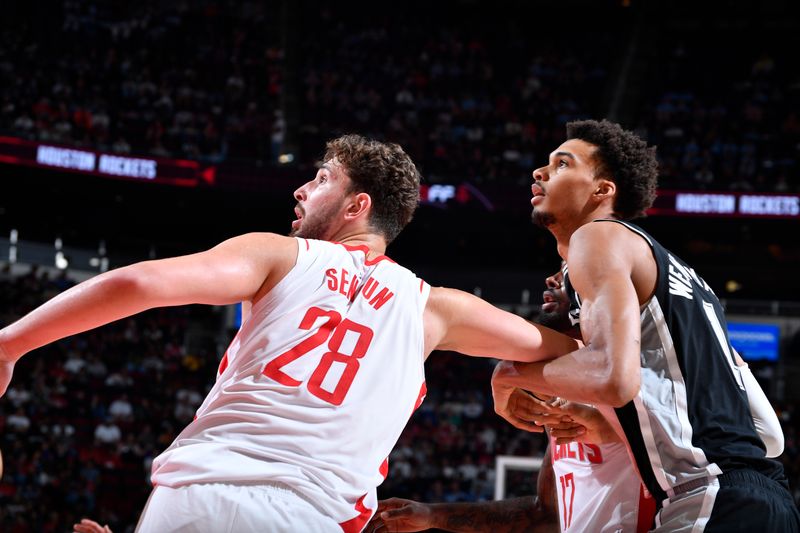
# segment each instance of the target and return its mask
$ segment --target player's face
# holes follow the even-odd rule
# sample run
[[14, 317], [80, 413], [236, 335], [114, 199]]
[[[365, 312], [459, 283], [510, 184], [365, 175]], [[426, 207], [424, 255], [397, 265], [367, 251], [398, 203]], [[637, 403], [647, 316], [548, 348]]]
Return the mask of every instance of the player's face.
[[292, 222], [291, 236], [327, 240], [332, 240], [344, 222], [343, 214], [349, 193], [348, 192], [351, 181], [337, 160], [333, 159], [324, 163], [317, 173], [314, 179], [306, 183], [294, 192], [294, 196], [298, 203], [295, 208], [297, 219]]
[[545, 279], [546, 288], [543, 292], [543, 302], [538, 319], [539, 323], [550, 328], [558, 331], [565, 332], [573, 327], [568, 316], [570, 304], [569, 299], [563, 284], [563, 274], [560, 270]]
[[585, 217], [590, 206], [589, 202], [595, 187], [595, 164], [592, 157], [596, 149], [594, 145], [578, 139], [570, 139], [564, 143], [551, 153], [547, 165], [533, 171], [532, 196], [531, 203], [533, 207], [532, 218], [538, 224], [546, 227], [556, 222], [568, 223], [578, 217]]

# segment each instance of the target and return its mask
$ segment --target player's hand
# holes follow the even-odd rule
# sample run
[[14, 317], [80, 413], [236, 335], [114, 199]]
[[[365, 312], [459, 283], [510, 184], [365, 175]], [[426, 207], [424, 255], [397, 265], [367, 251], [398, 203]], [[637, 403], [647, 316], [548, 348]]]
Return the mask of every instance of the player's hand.
[[620, 441], [619, 437], [603, 415], [596, 408], [583, 404], [561, 400], [550, 405], [549, 413], [562, 416], [560, 421], [546, 424], [551, 436], [555, 439], [556, 444], [564, 444], [575, 441], [596, 444], [602, 444]]
[[391, 498], [379, 502], [377, 511], [365, 529], [365, 533], [379, 533], [412, 532], [422, 531], [435, 527], [432, 520], [433, 514], [430, 505], [400, 498]]
[[98, 523], [92, 520], [86, 518], [82, 518], [80, 523], [73, 525], [74, 533], [113, 533], [108, 525], [102, 526]]
[[543, 412], [538, 403], [531, 395], [514, 386], [507, 383], [504, 377], [517, 374], [512, 362], [501, 361], [495, 368], [492, 378], [492, 390], [495, 412], [517, 428], [531, 432], [543, 432], [542, 424], [536, 424], [537, 415], [541, 415]]

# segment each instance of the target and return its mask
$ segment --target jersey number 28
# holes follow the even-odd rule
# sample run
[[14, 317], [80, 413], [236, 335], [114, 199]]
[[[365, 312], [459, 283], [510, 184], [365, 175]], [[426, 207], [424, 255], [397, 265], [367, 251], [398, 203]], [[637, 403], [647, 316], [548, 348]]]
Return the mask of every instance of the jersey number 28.
[[[334, 405], [341, 405], [351, 385], [360, 366], [359, 359], [365, 355], [374, 335], [370, 328], [341, 317], [337, 311], [327, 311], [317, 307], [311, 307], [306, 313], [299, 326], [302, 330], [311, 330], [319, 319], [325, 320], [315, 333], [287, 351], [279, 355], [265, 366], [263, 374], [286, 386], [299, 386], [303, 383], [282, 372], [281, 368], [327, 342], [328, 351], [324, 353], [318, 365], [312, 374], [307, 385], [309, 392], [315, 396]], [[322, 383], [334, 362], [343, 363], [345, 367], [333, 392], [322, 388]], [[348, 331], [358, 334], [358, 338], [350, 354], [340, 352], [343, 340]]]

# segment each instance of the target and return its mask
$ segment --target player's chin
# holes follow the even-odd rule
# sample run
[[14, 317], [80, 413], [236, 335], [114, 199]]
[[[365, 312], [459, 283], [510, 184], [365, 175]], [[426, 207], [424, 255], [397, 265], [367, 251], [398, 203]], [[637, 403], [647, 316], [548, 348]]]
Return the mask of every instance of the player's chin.
[[546, 228], [555, 223], [555, 218], [553, 214], [545, 211], [539, 208], [534, 207], [531, 214], [531, 219], [534, 224], [541, 227]]

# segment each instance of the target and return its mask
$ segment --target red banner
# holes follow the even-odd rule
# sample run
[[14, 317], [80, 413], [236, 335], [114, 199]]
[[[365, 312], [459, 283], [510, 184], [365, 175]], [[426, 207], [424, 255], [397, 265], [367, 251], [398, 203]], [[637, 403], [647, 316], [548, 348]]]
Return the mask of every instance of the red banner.
[[800, 219], [800, 195], [794, 194], [743, 192], [674, 191], [670, 190], [659, 190], [654, 206], [648, 211], [648, 215], [655, 216], [703, 216], [726, 217], [747, 217], [793, 219]]
[[213, 185], [216, 178], [216, 168], [212, 166], [205, 166], [196, 161], [186, 160], [133, 156], [100, 152], [89, 149], [29, 141], [13, 137], [0, 137], [0, 163], [55, 169], [63, 171], [114, 178], [192, 187], [204, 184]]

